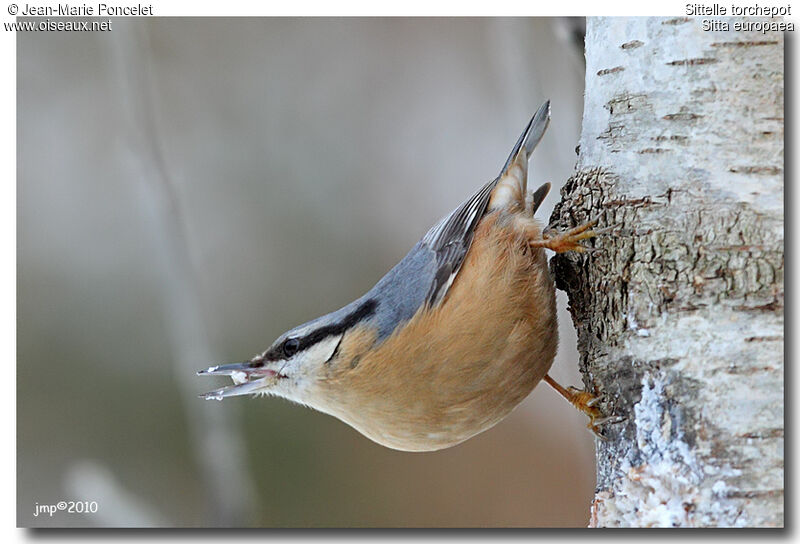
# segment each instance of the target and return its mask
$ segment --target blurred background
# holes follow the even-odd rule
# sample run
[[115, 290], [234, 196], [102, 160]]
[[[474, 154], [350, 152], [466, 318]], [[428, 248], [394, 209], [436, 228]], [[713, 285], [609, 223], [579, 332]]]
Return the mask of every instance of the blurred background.
[[[156, 19], [114, 19], [111, 32], [22, 32], [18, 34], [18, 524], [22, 526], [513, 527], [585, 527], [594, 486], [593, 439], [583, 417], [542, 384], [512, 415], [492, 429], [456, 447], [435, 453], [401, 453], [378, 446], [332, 417], [275, 398], [202, 401], [196, 395], [226, 384], [226, 380], [195, 377], [195, 371], [215, 363], [249, 359], [289, 328], [344, 305], [368, 290], [435, 222], [497, 173], [532, 112], [548, 97], [553, 101], [551, 128], [533, 158], [530, 187], [550, 180], [555, 186], [538, 216], [546, 221], [574, 164], [581, 119], [584, 70], [580, 19]], [[580, 385], [574, 331], [559, 292], [561, 344], [552, 375], [566, 384]], [[33, 515], [35, 506], [63, 500], [97, 501], [96, 514]]]

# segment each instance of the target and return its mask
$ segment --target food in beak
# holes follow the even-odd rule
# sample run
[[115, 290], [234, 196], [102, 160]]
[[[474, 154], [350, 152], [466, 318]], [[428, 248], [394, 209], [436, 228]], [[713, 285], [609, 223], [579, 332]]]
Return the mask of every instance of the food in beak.
[[215, 375], [230, 376], [235, 385], [225, 387], [200, 395], [200, 397], [209, 400], [221, 400], [227, 397], [256, 393], [263, 389], [275, 384], [282, 376], [276, 370], [253, 366], [252, 362], [247, 362], [213, 366], [197, 372], [197, 375]]

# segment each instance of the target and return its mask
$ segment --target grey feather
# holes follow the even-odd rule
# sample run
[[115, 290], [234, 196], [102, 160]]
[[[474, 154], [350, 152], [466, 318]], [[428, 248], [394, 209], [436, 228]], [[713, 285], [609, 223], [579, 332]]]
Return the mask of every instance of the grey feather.
[[471, 243], [475, 227], [484, 214], [492, 192], [498, 181], [499, 177], [486, 185], [437, 224], [422, 238], [422, 244], [426, 245], [436, 256], [436, 272], [428, 293], [425, 301], [432, 306], [438, 304], [444, 296], [458, 272]]
[[524, 144], [528, 158], [537, 146], [549, 125], [550, 119], [550, 102], [548, 99], [537, 111], [531, 119], [516, 143], [495, 182], [504, 175], [518, 154], [523, 144]]

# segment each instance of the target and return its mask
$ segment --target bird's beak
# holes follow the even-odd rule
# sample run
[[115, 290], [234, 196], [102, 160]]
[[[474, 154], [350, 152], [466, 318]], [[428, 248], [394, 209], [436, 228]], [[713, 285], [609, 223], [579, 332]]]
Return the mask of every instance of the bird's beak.
[[226, 397], [243, 395], [256, 392], [277, 382], [279, 375], [275, 370], [253, 365], [252, 361], [213, 366], [197, 372], [197, 376], [211, 375], [230, 376], [235, 385], [222, 388], [200, 395], [200, 397], [209, 400], [221, 400]]

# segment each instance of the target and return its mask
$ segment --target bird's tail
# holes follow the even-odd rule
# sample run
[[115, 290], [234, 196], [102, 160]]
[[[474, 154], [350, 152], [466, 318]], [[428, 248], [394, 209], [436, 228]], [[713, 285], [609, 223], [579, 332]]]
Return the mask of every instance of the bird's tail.
[[[497, 184], [493, 190], [489, 204], [489, 210], [506, 207], [513, 205], [524, 205], [527, 188], [527, 173], [528, 159], [542, 138], [549, 124], [550, 118], [550, 104], [549, 99], [538, 109], [529, 122], [513, 148], [498, 178]], [[543, 186], [535, 194], [543, 193], [533, 207], [538, 207], [549, 189], [549, 183], [547, 189]]]

